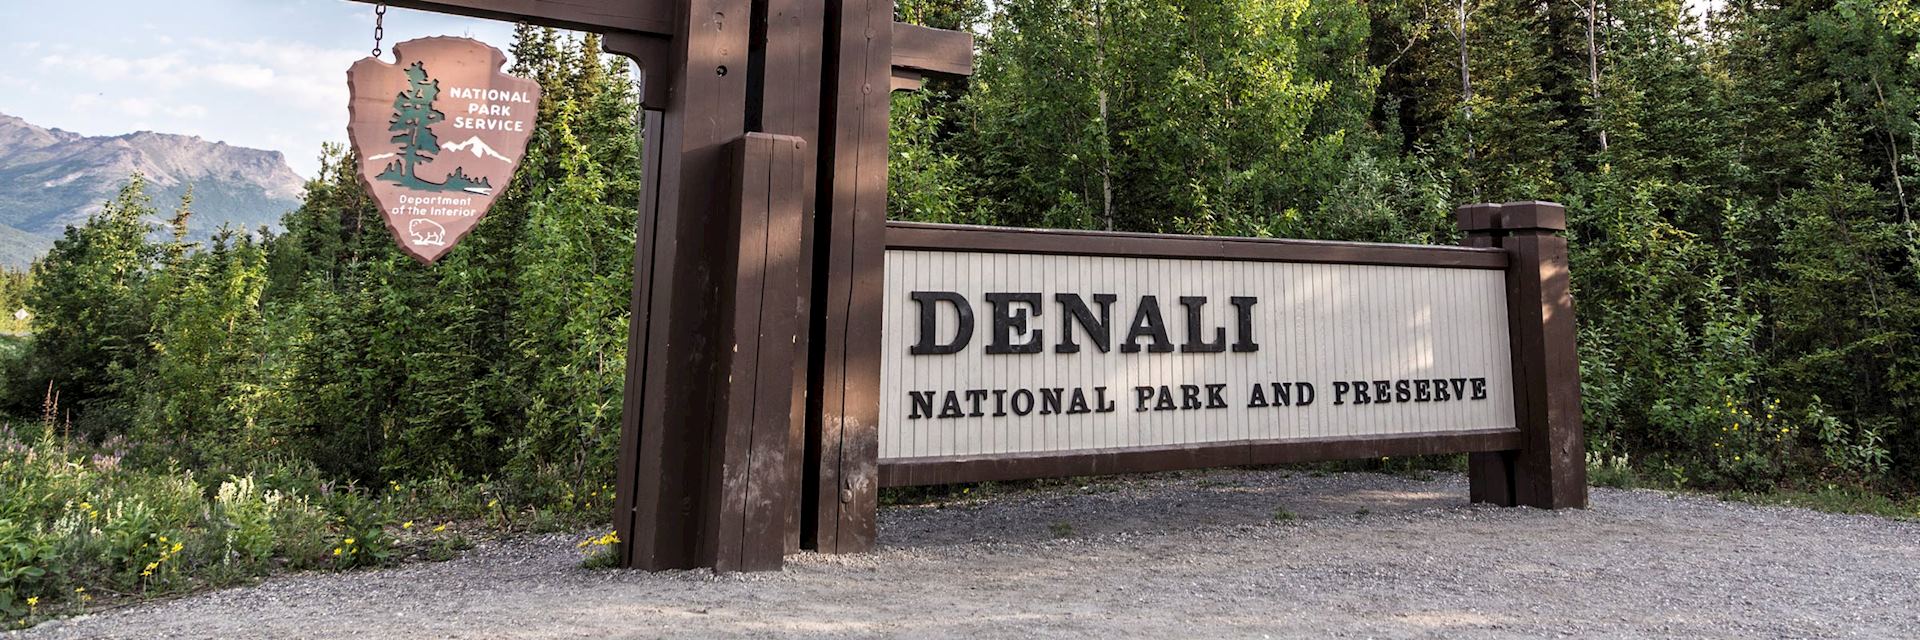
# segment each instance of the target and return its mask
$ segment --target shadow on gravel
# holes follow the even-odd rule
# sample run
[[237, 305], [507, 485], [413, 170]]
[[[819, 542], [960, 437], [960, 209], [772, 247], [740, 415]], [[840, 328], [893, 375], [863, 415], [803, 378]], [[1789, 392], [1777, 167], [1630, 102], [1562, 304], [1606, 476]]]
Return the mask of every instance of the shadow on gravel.
[[1437, 509], [1470, 509], [1465, 480], [1454, 474], [1437, 474], [1428, 480], [1362, 473], [1321, 475], [1251, 470], [1221, 470], [1089, 479], [1065, 486], [1023, 490], [941, 503], [885, 507], [880, 513], [879, 543], [890, 548], [916, 548], [992, 542], [1029, 543], [1053, 539], [1129, 535], [1150, 536], [1208, 528], [1297, 523], [1332, 518], [1361, 518]]

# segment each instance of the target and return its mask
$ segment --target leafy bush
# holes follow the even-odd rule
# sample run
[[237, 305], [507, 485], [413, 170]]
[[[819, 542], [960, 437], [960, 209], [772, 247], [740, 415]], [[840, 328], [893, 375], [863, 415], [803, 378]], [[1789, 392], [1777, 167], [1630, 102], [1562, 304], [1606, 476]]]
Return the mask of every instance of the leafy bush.
[[[411, 506], [397, 495], [376, 498], [361, 490], [318, 481], [311, 465], [289, 465], [209, 483], [193, 472], [174, 469], [144, 470], [121, 465], [116, 455], [66, 442], [47, 427], [22, 440], [12, 426], [0, 428], [0, 614], [1, 626], [22, 626], [43, 617], [81, 609], [99, 593], [133, 599], [226, 584], [285, 568], [351, 568], [385, 564], [396, 557], [397, 533], [414, 527], [396, 525], [396, 513]], [[444, 558], [469, 543], [443, 526], [407, 533], [410, 543], [432, 557]]]

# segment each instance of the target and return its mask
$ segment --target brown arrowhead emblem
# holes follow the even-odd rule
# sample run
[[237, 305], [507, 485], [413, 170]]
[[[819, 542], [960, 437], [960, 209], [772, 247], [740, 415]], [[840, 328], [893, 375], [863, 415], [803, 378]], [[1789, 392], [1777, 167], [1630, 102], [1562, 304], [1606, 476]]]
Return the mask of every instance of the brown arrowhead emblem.
[[359, 177], [380, 207], [386, 222], [404, 251], [430, 265], [467, 235], [507, 186], [524, 154], [535, 123], [541, 93], [539, 83], [499, 72], [507, 60], [501, 50], [467, 38], [433, 37], [402, 42], [394, 47], [397, 65], [369, 57], [356, 62], [347, 73], [351, 95], [349, 137], [360, 161]]

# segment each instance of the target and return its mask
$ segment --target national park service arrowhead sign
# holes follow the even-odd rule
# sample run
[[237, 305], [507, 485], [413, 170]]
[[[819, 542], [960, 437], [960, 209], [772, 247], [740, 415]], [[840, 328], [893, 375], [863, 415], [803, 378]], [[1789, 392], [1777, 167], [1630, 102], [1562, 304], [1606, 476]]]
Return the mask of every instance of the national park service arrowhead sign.
[[424, 263], [433, 263], [466, 236], [510, 182], [533, 130], [541, 93], [537, 82], [501, 73], [506, 57], [501, 51], [481, 42], [467, 38], [434, 37], [401, 42], [394, 47], [396, 65], [371, 57], [356, 62], [347, 73], [351, 94], [349, 136], [359, 160], [358, 174], [403, 250]]

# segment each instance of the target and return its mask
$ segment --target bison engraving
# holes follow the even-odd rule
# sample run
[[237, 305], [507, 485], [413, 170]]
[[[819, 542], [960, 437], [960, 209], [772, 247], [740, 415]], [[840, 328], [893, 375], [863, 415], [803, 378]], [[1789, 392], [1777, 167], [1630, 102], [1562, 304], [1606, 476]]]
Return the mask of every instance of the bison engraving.
[[413, 244], [429, 246], [444, 246], [446, 242], [446, 229], [441, 225], [433, 221], [425, 219], [413, 219], [408, 222], [408, 230]]

